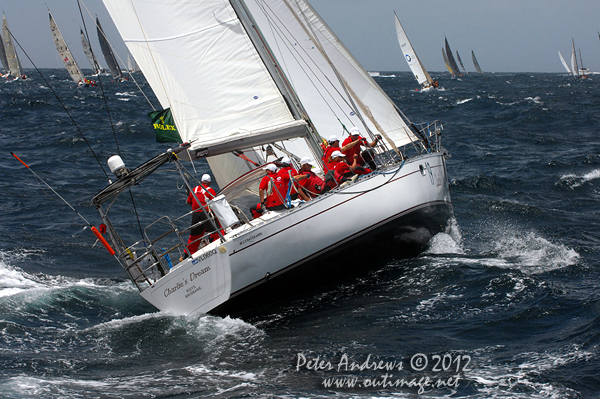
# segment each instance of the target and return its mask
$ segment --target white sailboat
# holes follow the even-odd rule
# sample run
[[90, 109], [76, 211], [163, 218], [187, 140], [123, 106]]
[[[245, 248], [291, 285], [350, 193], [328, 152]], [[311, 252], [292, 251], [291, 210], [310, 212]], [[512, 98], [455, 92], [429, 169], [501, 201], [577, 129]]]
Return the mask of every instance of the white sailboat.
[[407, 36], [405, 31], [402, 26], [396, 13], [394, 11], [396, 30], [399, 44], [402, 50], [404, 57], [408, 64], [415, 78], [422, 88], [422, 90], [428, 90], [438, 86], [437, 82], [434, 82], [418, 57]]
[[571, 72], [574, 77], [581, 78], [587, 78], [588, 73], [589, 75], [589, 71], [587, 68], [583, 68], [583, 64], [581, 58], [581, 54], [580, 52], [581, 68], [579, 65], [577, 61], [577, 56], [574, 44], [574, 40], [572, 38], [572, 42], [571, 65]]
[[[159, 309], [185, 315], [205, 312], [226, 313], [300, 289], [305, 289], [324, 279], [339, 278], [351, 269], [369, 267], [359, 262], [361, 252], [383, 259], [417, 254], [436, 233], [446, 230], [452, 212], [445, 161], [446, 153], [440, 142], [441, 125], [435, 124], [421, 125], [421, 130], [409, 122], [305, 0], [232, 0], [202, 1], [162, 0], [149, 3], [142, 0], [103, 0], [120, 33], [162, 105], [171, 110], [176, 127], [185, 145], [166, 151], [131, 171], [113, 157], [111, 168], [119, 178], [92, 199], [103, 220], [110, 241], [103, 244], [117, 258], [145, 299]], [[286, 203], [286, 209], [268, 212], [253, 220], [240, 212], [257, 203], [257, 185], [266, 172], [252, 163], [265, 164], [273, 150], [290, 156], [293, 162], [306, 155], [318, 163], [321, 157], [321, 137], [342, 131], [343, 125], [356, 126], [372, 137], [378, 133], [384, 138], [376, 150], [377, 170], [304, 203]], [[138, 241], [118, 231], [132, 226], [115, 212], [120, 194], [146, 186], [146, 179], [180, 179], [193, 191], [183, 159], [206, 158], [221, 189], [205, 210], [212, 223], [221, 223], [212, 233], [220, 237], [201, 248], [190, 257], [182, 257], [189, 233], [190, 212], [180, 217], [167, 207], [150, 221]], [[167, 163], [172, 167], [158, 174], [152, 173]], [[243, 159], [234, 155], [252, 148]]]
[[4, 47], [4, 51], [6, 56], [6, 60], [8, 64], [8, 68], [9, 74], [5, 77], [10, 80], [26, 79], [26, 76], [23, 74], [21, 64], [17, 54], [15, 46], [14, 46], [6, 18], [3, 12], [3, 25], [2, 38]]
[[95, 83], [86, 79], [66, 43], [52, 15], [49, 10], [49, 18], [50, 28], [57, 51], [66, 68], [69, 73], [69, 75], [74, 82], [81, 86], [86, 86], [95, 85]]

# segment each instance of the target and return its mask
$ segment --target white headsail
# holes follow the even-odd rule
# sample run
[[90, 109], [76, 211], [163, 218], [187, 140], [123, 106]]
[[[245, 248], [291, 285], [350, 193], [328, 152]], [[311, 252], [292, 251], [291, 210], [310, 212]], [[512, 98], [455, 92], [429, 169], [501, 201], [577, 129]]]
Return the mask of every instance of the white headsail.
[[558, 51], [559, 57], [561, 61], [562, 64], [569, 74], [573, 73], [572, 72], [567, 63], [563, 57], [560, 51]]

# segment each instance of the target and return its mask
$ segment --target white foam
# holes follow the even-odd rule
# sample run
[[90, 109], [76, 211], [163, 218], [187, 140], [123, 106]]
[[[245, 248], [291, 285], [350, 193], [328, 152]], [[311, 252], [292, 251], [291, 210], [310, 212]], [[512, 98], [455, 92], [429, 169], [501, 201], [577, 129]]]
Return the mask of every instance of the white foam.
[[521, 271], [528, 274], [535, 274], [563, 268], [577, 264], [581, 256], [576, 251], [561, 244], [555, 244], [540, 236], [533, 232], [525, 233], [499, 231], [499, 236], [498, 240], [494, 242], [495, 246], [494, 251], [501, 259], [505, 260], [510, 267], [515, 267]]
[[563, 184], [572, 189], [582, 186], [585, 183], [590, 181], [595, 180], [600, 178], [600, 168], [587, 173], [581, 176], [574, 174], [567, 174], [562, 176], [557, 184]]
[[432, 238], [426, 251], [425, 254], [463, 254], [464, 252], [462, 245], [462, 237], [460, 227], [457, 222], [456, 218], [453, 217], [450, 222], [450, 229], [448, 233], [439, 233]]
[[470, 98], [466, 99], [457, 101], [457, 105], [460, 105], [471, 101], [475, 98]]
[[[37, 292], [46, 291], [52, 289], [63, 289], [77, 286], [80, 287], [104, 287], [104, 285], [100, 285], [91, 278], [78, 279], [58, 275], [54, 276], [41, 273], [31, 274], [17, 267], [10, 265], [11, 261], [20, 260], [25, 259], [33, 254], [39, 254], [39, 252], [27, 251], [22, 251], [6, 252], [0, 251], [0, 297], [6, 297], [28, 292]], [[133, 289], [130, 284], [122, 283], [110, 287], [112, 288], [119, 287], [129, 290]]]
[[[470, 371], [466, 371], [461, 385], [473, 380], [479, 394], [497, 398], [552, 398], [575, 397], [577, 392], [565, 387], [561, 384], [549, 382], [538, 382], [540, 373], [554, 370], [575, 362], [592, 360], [595, 356], [592, 352], [582, 350], [578, 345], [573, 345], [567, 348], [541, 352], [528, 352], [517, 355], [508, 363], [494, 364], [488, 359], [480, 358], [481, 353], [474, 358]], [[490, 350], [503, 350], [503, 347], [495, 347]], [[487, 353], [490, 349], [484, 349]]]

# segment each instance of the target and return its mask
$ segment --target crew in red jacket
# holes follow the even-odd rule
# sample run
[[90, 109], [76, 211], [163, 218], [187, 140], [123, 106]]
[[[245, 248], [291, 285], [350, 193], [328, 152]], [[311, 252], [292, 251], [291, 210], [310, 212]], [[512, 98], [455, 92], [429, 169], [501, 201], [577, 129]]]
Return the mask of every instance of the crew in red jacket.
[[299, 192], [306, 194], [309, 198], [313, 198], [322, 193], [329, 191], [330, 187], [326, 185], [324, 181], [311, 170], [313, 167], [311, 158], [304, 157], [300, 162], [301, 168], [295, 177], [302, 190]]
[[[345, 154], [347, 160], [354, 160], [354, 155], [358, 155], [357, 162], [359, 166], [354, 172], [358, 174], [364, 174], [372, 172], [368, 168], [362, 169], [359, 167], [364, 167], [367, 162], [371, 169], [375, 169], [376, 165], [373, 159], [372, 149], [381, 139], [381, 135], [377, 135], [374, 141], [370, 143], [363, 137], [361, 136], [358, 128], [354, 127], [350, 131], [350, 136], [343, 141], [341, 151]], [[368, 148], [361, 155], [361, 146]], [[347, 145], [356, 142], [354, 146], [350, 147]]]
[[[201, 184], [195, 187], [193, 193], [188, 194], [187, 203], [192, 205], [193, 214], [192, 215], [192, 226], [194, 226], [190, 232], [187, 246], [186, 255], [190, 255], [194, 253], [198, 250], [202, 238], [206, 233], [208, 228], [212, 227], [205, 214], [199, 207], [203, 207], [207, 212], [206, 203], [216, 196], [216, 193], [214, 189], [210, 187], [211, 179], [210, 175], [204, 174], [201, 179]], [[200, 205], [196, 200], [196, 197], [200, 202]]]

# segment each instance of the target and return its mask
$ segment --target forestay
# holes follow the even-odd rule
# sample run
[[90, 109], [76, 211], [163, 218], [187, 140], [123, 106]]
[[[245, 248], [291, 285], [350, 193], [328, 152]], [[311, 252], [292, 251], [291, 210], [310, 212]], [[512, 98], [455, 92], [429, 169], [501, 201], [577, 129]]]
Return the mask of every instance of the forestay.
[[340, 135], [342, 131], [341, 121], [345, 126], [363, 126], [356, 113], [360, 113], [370, 130], [375, 134], [381, 133], [397, 146], [402, 146], [416, 140], [412, 133], [396, 110], [392, 102], [321, 18], [306, 0], [245, 0], [246, 4], [284, 72], [291, 83], [318, 132], [325, 138], [332, 134]]

